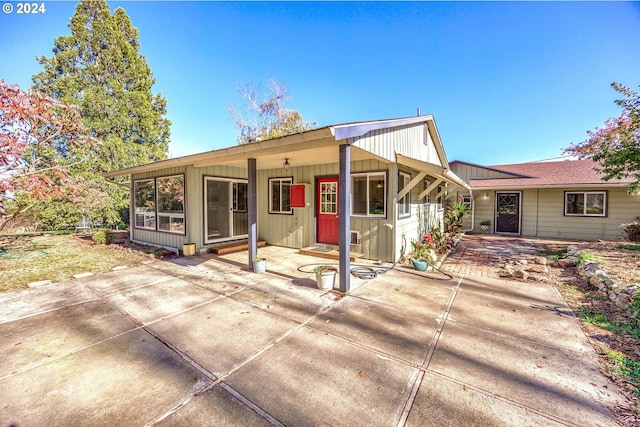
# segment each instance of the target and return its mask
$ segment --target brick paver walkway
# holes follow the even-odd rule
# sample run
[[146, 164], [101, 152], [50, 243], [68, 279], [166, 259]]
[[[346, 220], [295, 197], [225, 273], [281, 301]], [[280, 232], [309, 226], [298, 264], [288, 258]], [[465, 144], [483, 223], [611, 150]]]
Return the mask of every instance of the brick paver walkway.
[[568, 245], [576, 242], [550, 240], [517, 238], [488, 235], [476, 235], [470, 234], [464, 236], [454, 251], [446, 258], [441, 267], [443, 271], [461, 275], [468, 275], [484, 277], [498, 277], [498, 271], [502, 269], [508, 261], [522, 255], [528, 256], [541, 255], [541, 250], [550, 245]]

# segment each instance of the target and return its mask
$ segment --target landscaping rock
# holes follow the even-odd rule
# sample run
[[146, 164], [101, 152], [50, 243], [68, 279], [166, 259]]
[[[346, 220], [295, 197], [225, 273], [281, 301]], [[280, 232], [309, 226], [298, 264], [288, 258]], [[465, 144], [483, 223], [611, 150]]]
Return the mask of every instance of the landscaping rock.
[[547, 265], [547, 259], [544, 257], [535, 257], [533, 260], [534, 263], [538, 265]]
[[575, 257], [569, 257], [567, 258], [558, 260], [558, 265], [563, 268], [567, 268], [574, 267], [577, 265], [577, 258]]
[[513, 273], [513, 277], [518, 278], [525, 280], [527, 280], [530, 274], [523, 270], [517, 270]]
[[46, 285], [52, 284], [52, 281], [50, 280], [43, 280], [41, 281], [31, 282], [26, 285], [31, 288], [38, 287]]
[[546, 273], [548, 272], [548, 268], [546, 266], [537, 264], [527, 268], [526, 271], [530, 273]]

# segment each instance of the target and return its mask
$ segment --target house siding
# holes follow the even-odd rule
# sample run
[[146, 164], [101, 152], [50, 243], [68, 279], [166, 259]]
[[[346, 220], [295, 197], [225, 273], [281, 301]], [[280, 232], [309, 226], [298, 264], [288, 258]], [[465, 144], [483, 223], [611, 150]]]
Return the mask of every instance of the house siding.
[[640, 215], [640, 197], [630, 196], [626, 193], [626, 188], [612, 187], [599, 189], [607, 191], [607, 217], [582, 217], [564, 216], [564, 191], [585, 191], [584, 188], [541, 189], [539, 194], [540, 202], [540, 210], [537, 237], [547, 237], [586, 240], [621, 240], [625, 238], [624, 232], [618, 225], [633, 221]]
[[[575, 187], [566, 188], [528, 189], [522, 190], [521, 233], [522, 237], [532, 237], [579, 240], [620, 240], [625, 238], [624, 232], [618, 225], [634, 221], [640, 214], [640, 197], [628, 195], [625, 188], [620, 187], [598, 188], [598, 191], [607, 191], [607, 217], [596, 217], [564, 216], [564, 195], [566, 191], [586, 191], [585, 188]], [[475, 195], [475, 231], [480, 232], [480, 221], [491, 218], [493, 231], [495, 226], [495, 195], [496, 191], [482, 190]]]
[[468, 183], [471, 179], [504, 178], [513, 178], [513, 175], [493, 170], [488, 169], [465, 164], [461, 163], [452, 163], [451, 166], [451, 170], [459, 177]]
[[442, 164], [439, 158], [430, 132], [425, 122], [420, 124], [408, 125], [373, 131], [351, 140], [352, 145], [367, 151], [390, 162], [396, 162], [396, 153], [409, 157], [442, 166]]

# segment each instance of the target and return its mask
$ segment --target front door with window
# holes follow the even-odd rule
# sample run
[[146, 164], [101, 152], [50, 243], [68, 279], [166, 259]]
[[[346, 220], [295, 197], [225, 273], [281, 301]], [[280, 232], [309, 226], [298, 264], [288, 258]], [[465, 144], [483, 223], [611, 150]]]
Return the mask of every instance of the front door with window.
[[498, 192], [496, 195], [496, 233], [520, 234], [520, 193], [516, 192]]
[[317, 187], [316, 191], [317, 197], [316, 203], [317, 217], [317, 242], [321, 243], [337, 245], [339, 233], [338, 216], [338, 177], [332, 177], [328, 178], [319, 178], [317, 181]]

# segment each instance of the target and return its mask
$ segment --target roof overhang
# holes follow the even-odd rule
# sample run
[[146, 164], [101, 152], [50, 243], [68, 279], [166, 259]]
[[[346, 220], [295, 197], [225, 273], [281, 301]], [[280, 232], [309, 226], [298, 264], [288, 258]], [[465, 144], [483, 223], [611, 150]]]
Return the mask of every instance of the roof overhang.
[[571, 189], [578, 188], [604, 190], [607, 188], [619, 188], [628, 187], [629, 183], [608, 183], [605, 182], [601, 183], [589, 183], [581, 184], [577, 183], [561, 184], [539, 185], [521, 185], [517, 186], [511, 185], [502, 185], [504, 186], [496, 185], [487, 186], [477, 185], [472, 185], [471, 188], [477, 191], [500, 190], [510, 191], [544, 189]]
[[[201, 167], [212, 165], [222, 165], [234, 167], [246, 168], [248, 158], [257, 158], [257, 169], [272, 169], [282, 167], [285, 158], [289, 159], [289, 163], [293, 166], [316, 165], [321, 158], [323, 163], [334, 163], [339, 161], [337, 146], [351, 143], [350, 139], [359, 137], [376, 130], [420, 123], [427, 123], [433, 137], [438, 156], [443, 164], [448, 165], [445, 154], [432, 114], [412, 117], [335, 125], [325, 127], [264, 141], [230, 147], [156, 162], [105, 173], [106, 178], [142, 173], [169, 168], [186, 166]], [[356, 161], [378, 156], [354, 146], [352, 150], [351, 159]], [[463, 182], [452, 173], [447, 182]], [[391, 161], [379, 158], [382, 161]]]
[[447, 182], [470, 191], [473, 190], [467, 183], [446, 167], [441, 166], [408, 157], [400, 154], [396, 154], [397, 163], [411, 168], [416, 170], [425, 172], [430, 175], [441, 179]]

